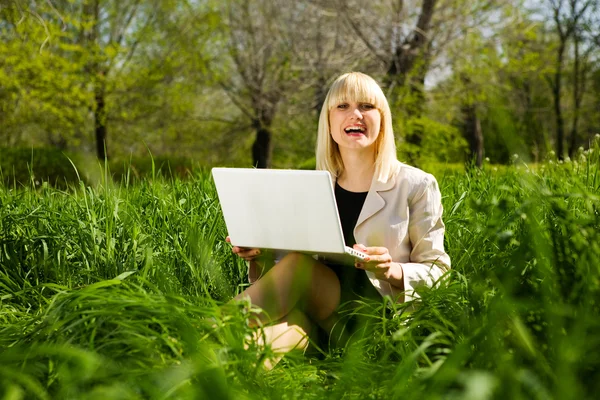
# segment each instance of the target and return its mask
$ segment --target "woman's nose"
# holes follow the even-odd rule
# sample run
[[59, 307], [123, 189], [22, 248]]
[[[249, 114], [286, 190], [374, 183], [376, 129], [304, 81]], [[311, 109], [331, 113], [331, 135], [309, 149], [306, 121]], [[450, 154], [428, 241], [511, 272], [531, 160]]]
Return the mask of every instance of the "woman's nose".
[[358, 107], [354, 109], [352, 115], [358, 119], [362, 119], [362, 113]]

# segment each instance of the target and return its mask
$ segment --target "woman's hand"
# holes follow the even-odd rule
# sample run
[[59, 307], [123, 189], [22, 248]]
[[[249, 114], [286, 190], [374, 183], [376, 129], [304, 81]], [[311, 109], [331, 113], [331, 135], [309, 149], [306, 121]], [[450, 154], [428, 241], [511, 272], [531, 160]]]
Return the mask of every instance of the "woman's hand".
[[384, 247], [367, 247], [361, 244], [356, 244], [352, 247], [357, 250], [365, 253], [369, 256], [364, 260], [357, 260], [355, 264], [356, 268], [362, 269], [374, 273], [375, 277], [388, 282], [394, 286], [401, 289], [404, 289], [403, 275], [403, 271], [400, 264], [393, 261], [388, 249]]
[[[271, 268], [274, 262], [272, 253], [267, 251], [263, 253], [260, 249], [235, 246], [232, 247], [232, 252], [245, 260], [249, 262], [248, 277], [250, 283], [252, 284]], [[230, 237], [228, 235], [225, 240], [229, 243], [231, 243]]]
[[[252, 261], [256, 259], [261, 253], [260, 249], [254, 248], [250, 248], [234, 246], [232, 248], [233, 253], [238, 255], [240, 257], [247, 261]], [[225, 240], [227, 241], [225, 242], [231, 243], [230, 237], [228, 235]]]

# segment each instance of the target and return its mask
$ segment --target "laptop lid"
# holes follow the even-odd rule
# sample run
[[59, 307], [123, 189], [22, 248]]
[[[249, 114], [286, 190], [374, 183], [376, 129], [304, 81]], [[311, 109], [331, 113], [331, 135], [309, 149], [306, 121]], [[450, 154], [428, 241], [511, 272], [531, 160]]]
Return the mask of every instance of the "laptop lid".
[[244, 247], [322, 253], [345, 253], [345, 245], [333, 190], [331, 177], [328, 171], [286, 170], [231, 168], [213, 168], [212, 173], [230, 238], [233, 245]]

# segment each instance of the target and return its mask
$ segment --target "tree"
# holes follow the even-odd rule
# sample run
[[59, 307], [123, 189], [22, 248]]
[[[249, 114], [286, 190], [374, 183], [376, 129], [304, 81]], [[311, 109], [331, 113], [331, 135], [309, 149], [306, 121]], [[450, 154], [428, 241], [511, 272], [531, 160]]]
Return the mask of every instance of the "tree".
[[[344, 16], [351, 30], [364, 44], [368, 50], [381, 64], [385, 72], [384, 77], [384, 83], [387, 87], [389, 100], [392, 104], [396, 103], [399, 93], [404, 92], [408, 114], [416, 118], [421, 117], [424, 101], [424, 87], [425, 76], [430, 59], [432, 21], [438, 0], [422, 0], [418, 13], [410, 11], [405, 5], [404, 0], [398, 1], [388, 1], [372, 2], [369, 7], [360, 7], [356, 4], [339, 1], [339, 8]], [[422, 130], [417, 128], [410, 133], [406, 139], [408, 143], [419, 146], [422, 139]]]
[[[300, 69], [303, 86], [314, 90], [314, 100], [311, 104], [318, 117], [329, 88], [330, 81], [341, 73], [360, 68], [366, 63], [361, 50], [355, 44], [355, 40], [346, 35], [346, 23], [340, 16], [338, 5], [330, 0], [306, 0], [306, 12], [301, 15], [305, 18], [298, 26], [292, 27], [294, 36], [301, 38], [296, 47], [301, 55], [298, 59], [299, 63], [295, 63], [295, 68]], [[304, 26], [310, 26], [314, 29], [305, 29]]]
[[259, 168], [267, 168], [271, 166], [272, 150], [272, 126], [280, 103], [288, 88], [294, 85], [291, 67], [294, 50], [294, 39], [287, 28], [295, 25], [293, 7], [288, 2], [267, 0], [245, 0], [240, 2], [236, 1], [228, 1], [225, 6], [226, 48], [231, 60], [231, 77], [221, 71], [215, 73], [223, 89], [249, 122], [251, 128], [255, 133], [255, 139], [252, 148], [253, 165]]
[[507, 101], [503, 106], [507, 107], [515, 126], [514, 139], [509, 142], [512, 146], [507, 156], [518, 152], [526, 158], [531, 157], [535, 162], [540, 161], [551, 148], [551, 141], [553, 126], [552, 95], [543, 78], [552, 72], [554, 38], [546, 31], [546, 22], [540, 20], [536, 14], [518, 1], [506, 8], [505, 17], [506, 21], [512, 16], [513, 21], [497, 30], [497, 38], [500, 44], [502, 62], [495, 68], [498, 86], [502, 88], [503, 95]]
[[12, 2], [8, 6], [0, 8], [0, 86], [0, 126], [7, 145], [16, 145], [26, 142], [33, 145], [40, 141], [45, 141], [63, 150], [74, 141], [80, 126], [85, 124], [85, 113], [81, 111], [89, 104], [90, 99], [83, 85], [84, 81], [79, 73], [82, 64], [76, 60], [76, 55], [81, 53], [81, 47], [69, 43], [71, 33], [63, 31], [61, 22], [51, 3], [30, 3]]
[[419, 157], [419, 148], [426, 132], [422, 123], [427, 102], [425, 91], [425, 79], [432, 66], [437, 62], [443, 64], [440, 69], [444, 70], [452, 67], [447, 62], [446, 48], [454, 41], [463, 37], [465, 33], [472, 29], [478, 29], [502, 2], [487, 0], [479, 0], [475, 2], [463, 0], [422, 0], [414, 2], [406, 2], [402, 0], [381, 0], [371, 2], [369, 7], [361, 7], [358, 3], [338, 1], [338, 5], [348, 23], [350, 30], [378, 62], [382, 71], [389, 98], [394, 107], [398, 107], [404, 110], [404, 118], [399, 119], [407, 122], [405, 140], [413, 150], [412, 161], [416, 162]]
[[127, 153], [147, 153], [149, 149], [154, 155], [165, 154], [215, 156], [210, 153], [220, 135], [214, 134], [232, 125], [230, 104], [225, 104], [224, 95], [210, 78], [207, 66], [210, 60], [220, 57], [215, 41], [219, 39], [218, 30], [221, 18], [213, 1], [162, 1], [156, 5], [154, 20], [127, 63], [114, 70], [107, 81], [107, 106], [106, 123], [113, 133], [111, 140], [112, 148]]
[[455, 107], [454, 123], [460, 130], [469, 147], [469, 156], [468, 163], [472, 162], [478, 167], [482, 167], [484, 156], [484, 135], [481, 120], [486, 117], [486, 112], [491, 102], [500, 95], [500, 89], [497, 84], [496, 72], [500, 63], [498, 54], [494, 44], [494, 38], [485, 37], [481, 32], [473, 31], [465, 35], [462, 41], [451, 44], [450, 52], [456, 55], [448, 59], [453, 68], [453, 74], [434, 92], [438, 101], [443, 102], [447, 110]]
[[[554, 103], [554, 110], [556, 122], [556, 150], [558, 158], [563, 160], [564, 154], [564, 140], [565, 125], [562, 104], [562, 94], [563, 86], [565, 54], [568, 43], [579, 30], [581, 25], [581, 21], [585, 16], [587, 11], [595, 2], [595, 0], [548, 0], [550, 5], [555, 29], [559, 41], [556, 50], [555, 71], [552, 77], [549, 78], [549, 83], [551, 87]], [[580, 104], [577, 96], [580, 96], [580, 87], [577, 79], [576, 82], [576, 103]], [[581, 74], [577, 70], [575, 74]], [[576, 70], [580, 69], [577, 65]], [[575, 47], [578, 49], [578, 43]], [[576, 58], [579, 59], [579, 53]]]
[[595, 42], [600, 41], [600, 32], [597, 27], [600, 25], [600, 7], [596, 2], [592, 2], [587, 11], [582, 15], [580, 23], [574, 27], [572, 36], [573, 42], [573, 63], [572, 76], [573, 92], [572, 90], [573, 114], [570, 135], [568, 153], [570, 157], [574, 156], [578, 144], [579, 132], [579, 122], [581, 114], [583, 101], [587, 88], [593, 66], [597, 61], [598, 49]]
[[136, 50], [151, 28], [160, 7], [160, 0], [143, 2], [139, 0], [84, 0], [79, 11], [79, 18], [73, 20], [75, 29], [79, 30], [78, 42], [87, 49], [87, 62], [85, 68], [86, 75], [90, 78], [91, 90], [94, 94], [93, 118], [97, 157], [101, 160], [108, 159], [107, 98], [111, 76], [120, 69], [124, 69], [132, 58]]

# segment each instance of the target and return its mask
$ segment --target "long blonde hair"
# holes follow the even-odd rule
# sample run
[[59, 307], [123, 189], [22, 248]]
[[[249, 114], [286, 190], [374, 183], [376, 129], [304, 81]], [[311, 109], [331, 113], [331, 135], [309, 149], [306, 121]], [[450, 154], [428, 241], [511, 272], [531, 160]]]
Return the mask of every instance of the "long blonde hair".
[[396, 150], [393, 131], [391, 113], [388, 102], [381, 88], [373, 78], [360, 72], [349, 72], [338, 77], [331, 86], [322, 107], [319, 120], [316, 150], [316, 169], [321, 170], [328, 170], [333, 177], [339, 177], [345, 169], [338, 146], [331, 136], [329, 114], [331, 109], [341, 103], [346, 102], [369, 103], [374, 105], [379, 111], [381, 115], [381, 128], [375, 144], [376, 159], [375, 164], [375, 176], [379, 181], [386, 182], [396, 170]]

